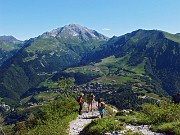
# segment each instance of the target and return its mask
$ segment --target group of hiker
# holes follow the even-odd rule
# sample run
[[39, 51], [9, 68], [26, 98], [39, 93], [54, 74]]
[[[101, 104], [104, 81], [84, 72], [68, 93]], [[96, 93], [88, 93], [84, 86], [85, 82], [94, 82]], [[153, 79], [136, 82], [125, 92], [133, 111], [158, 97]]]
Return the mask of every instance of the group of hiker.
[[[92, 112], [93, 110], [93, 102], [95, 101], [95, 97], [93, 93], [92, 92], [89, 92], [88, 96], [87, 94], [87, 100], [88, 108], [87, 112]], [[99, 99], [98, 100], [97, 107], [101, 117], [102, 119], [104, 116], [105, 103], [103, 102], [101, 98]], [[84, 94], [82, 93], [80, 93], [79, 98], [78, 96], [77, 101], [79, 105], [79, 115], [83, 114], [82, 113], [82, 110], [84, 101], [84, 97], [83, 99]]]

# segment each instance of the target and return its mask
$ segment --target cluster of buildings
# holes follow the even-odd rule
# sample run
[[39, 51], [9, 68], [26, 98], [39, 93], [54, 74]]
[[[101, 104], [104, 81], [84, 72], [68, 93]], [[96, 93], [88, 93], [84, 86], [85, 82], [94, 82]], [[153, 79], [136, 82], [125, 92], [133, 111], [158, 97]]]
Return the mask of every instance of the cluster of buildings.
[[89, 92], [89, 91], [97, 93], [99, 93], [103, 90], [110, 90], [110, 87], [108, 86], [111, 86], [117, 82], [114, 80], [111, 81], [113, 82], [109, 84], [107, 83], [98, 82], [89, 84], [76, 86], [76, 88], [71, 91], [74, 92], [74, 93], [80, 90], [85, 93]]

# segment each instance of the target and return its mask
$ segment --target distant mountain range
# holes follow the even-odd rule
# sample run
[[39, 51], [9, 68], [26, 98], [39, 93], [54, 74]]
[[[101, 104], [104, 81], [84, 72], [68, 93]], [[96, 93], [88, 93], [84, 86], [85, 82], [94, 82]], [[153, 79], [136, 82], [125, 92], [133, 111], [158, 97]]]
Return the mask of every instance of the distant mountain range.
[[[3, 58], [2, 65], [0, 69], [0, 94], [4, 101], [11, 103], [19, 99], [21, 95], [30, 89], [37, 87], [39, 83], [59, 72], [69, 67], [76, 67], [93, 63], [99, 62], [103, 59], [113, 56], [117, 59], [121, 59], [119, 63], [115, 62], [117, 69], [117, 73], [120, 69], [135, 69], [135, 67], [142, 71], [142, 76], [147, 76], [154, 81], [153, 86], [154, 92], [158, 91], [157, 94], [164, 93], [164, 95], [168, 94], [172, 94], [179, 91], [180, 85], [180, 34], [170, 34], [166, 32], [154, 30], [139, 30], [117, 37], [109, 38], [95, 31], [79, 25], [77, 24], [71, 24], [42, 34], [42, 35], [23, 42], [9, 37], [10, 38], [4, 38], [5, 42], [0, 37], [0, 43], [2, 41], [1, 50], [4, 50], [5, 43], [13, 46], [12, 48], [16, 46], [15, 53], [7, 58]], [[114, 66], [110, 66], [109, 69]]]
[[23, 43], [22, 41], [18, 40], [12, 36], [0, 36], [0, 66], [1, 66], [3, 62], [7, 60], [7, 59], [11, 57], [22, 47]]

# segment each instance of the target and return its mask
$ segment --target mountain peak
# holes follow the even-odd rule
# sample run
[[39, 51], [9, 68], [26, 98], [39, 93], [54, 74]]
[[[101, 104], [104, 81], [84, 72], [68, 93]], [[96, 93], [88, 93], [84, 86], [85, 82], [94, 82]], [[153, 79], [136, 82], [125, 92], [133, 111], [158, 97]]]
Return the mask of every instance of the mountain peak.
[[86, 28], [87, 30], [87, 28], [82, 26], [78, 24], [67, 24], [69, 25], [65, 25], [64, 27], [69, 28], [80, 28], [78, 29]]
[[86, 27], [82, 26], [78, 24], [68, 24], [70, 25], [66, 25], [63, 27], [58, 28], [53, 30], [49, 32], [44, 33], [42, 36], [45, 37], [50, 37], [48, 36], [57, 37], [63, 37], [68, 38], [69, 36], [72, 37], [78, 38], [78, 39], [87, 41], [91, 39], [106, 40], [109, 38], [101, 34], [94, 30], [89, 29]]
[[15, 43], [19, 42], [21, 41], [12, 36], [7, 36], [3, 35], [5, 36], [0, 36], [0, 41], [4, 42]]

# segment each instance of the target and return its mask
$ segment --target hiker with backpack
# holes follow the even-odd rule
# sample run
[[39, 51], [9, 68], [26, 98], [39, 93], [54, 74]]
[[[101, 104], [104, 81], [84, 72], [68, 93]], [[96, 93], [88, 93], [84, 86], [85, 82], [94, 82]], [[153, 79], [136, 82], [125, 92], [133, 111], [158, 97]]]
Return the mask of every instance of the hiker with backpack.
[[79, 115], [83, 114], [82, 113], [82, 110], [84, 101], [83, 100], [83, 95], [85, 94], [81, 93], [80, 94], [77, 100], [77, 101], [79, 105]]
[[92, 111], [90, 112], [92, 112], [93, 105], [92, 104], [93, 101], [95, 97], [93, 93], [92, 92], [91, 90], [87, 97], [88, 108], [88, 112]]
[[98, 108], [101, 118], [105, 117], [104, 116], [105, 103], [103, 102], [101, 98], [99, 99], [98, 100]]

